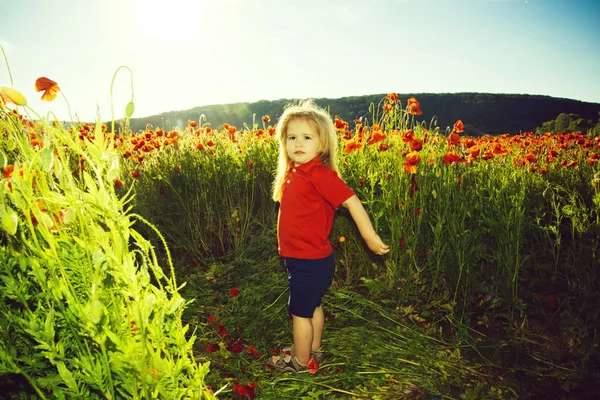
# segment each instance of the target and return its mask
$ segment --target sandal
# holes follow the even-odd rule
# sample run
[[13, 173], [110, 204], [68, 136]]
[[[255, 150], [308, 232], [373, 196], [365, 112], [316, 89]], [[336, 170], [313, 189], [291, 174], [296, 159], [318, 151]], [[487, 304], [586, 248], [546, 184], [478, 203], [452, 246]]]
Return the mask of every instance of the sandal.
[[[319, 349], [311, 352], [311, 356], [316, 360], [319, 365], [324, 361], [327, 357], [326, 353], [320, 348]], [[294, 345], [293, 347], [293, 343], [291, 346], [284, 346], [284, 347], [280, 349], [280, 352], [286, 355], [293, 355]]]
[[311, 351], [311, 356], [317, 361], [319, 365], [324, 361], [327, 357], [326, 353], [320, 348], [319, 349], [312, 352]]
[[308, 363], [304, 365], [299, 363], [299, 362], [295, 356], [284, 354], [286, 355], [280, 356], [272, 356], [270, 360], [268, 360], [268, 364], [274, 367], [281, 369], [285, 371], [294, 372], [302, 372], [306, 371], [314, 375], [318, 370], [319, 366], [317, 361], [312, 356]]

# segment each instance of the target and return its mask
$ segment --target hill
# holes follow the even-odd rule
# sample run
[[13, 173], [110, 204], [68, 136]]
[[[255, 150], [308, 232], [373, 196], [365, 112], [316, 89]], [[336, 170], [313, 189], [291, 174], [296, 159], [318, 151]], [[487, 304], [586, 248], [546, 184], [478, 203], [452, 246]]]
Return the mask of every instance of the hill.
[[[399, 94], [400, 101], [405, 105], [408, 98], [415, 97], [421, 104], [422, 115], [417, 118], [429, 125], [433, 118], [437, 118], [437, 125], [443, 130], [448, 126], [452, 126], [456, 120], [461, 119], [465, 125], [467, 134], [474, 135], [509, 133], [513, 134], [526, 131], [532, 131], [547, 121], [556, 119], [560, 113], [571, 113], [580, 115], [583, 119], [596, 121], [600, 112], [600, 103], [583, 102], [576, 100], [536, 95], [474, 93], [416, 93], [412, 94]], [[205, 116], [205, 121], [215, 128], [226, 122], [239, 128], [252, 125], [254, 113], [256, 123], [261, 124], [261, 117], [268, 114], [271, 118], [271, 124], [275, 124], [285, 105], [294, 99], [277, 100], [201, 106], [186, 110], [165, 112], [159, 115], [131, 119], [131, 128], [133, 132], [146, 129], [148, 125], [165, 129], [184, 128], [189, 120], [198, 121], [201, 115]], [[366, 118], [371, 122], [373, 115], [369, 110], [372, 104], [375, 112], [381, 115], [381, 102], [386, 93], [333, 99], [323, 98], [314, 99], [318, 104], [329, 109], [331, 114], [350, 122], [361, 117]]]

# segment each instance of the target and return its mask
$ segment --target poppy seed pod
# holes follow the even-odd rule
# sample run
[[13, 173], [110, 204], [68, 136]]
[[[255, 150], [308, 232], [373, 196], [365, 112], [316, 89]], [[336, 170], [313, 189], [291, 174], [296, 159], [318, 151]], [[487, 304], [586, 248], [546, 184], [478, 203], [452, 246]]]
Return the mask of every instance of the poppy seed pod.
[[24, 106], [28, 103], [26, 99], [20, 92], [13, 88], [5, 86], [0, 86], [0, 95], [5, 102], [11, 102], [18, 106]]

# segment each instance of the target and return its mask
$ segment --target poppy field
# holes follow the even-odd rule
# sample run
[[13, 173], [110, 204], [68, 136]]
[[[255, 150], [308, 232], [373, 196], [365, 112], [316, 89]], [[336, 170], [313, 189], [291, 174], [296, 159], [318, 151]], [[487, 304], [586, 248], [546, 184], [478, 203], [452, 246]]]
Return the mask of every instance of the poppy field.
[[[278, 145], [273, 137], [277, 116], [258, 116], [244, 126], [211, 126], [203, 115], [179, 131], [149, 126], [144, 131], [130, 132], [127, 120], [69, 126], [36, 115], [19, 92], [6, 86], [0, 89], [0, 136], [1, 198], [0, 269], [0, 385], [13, 398], [323, 398], [414, 399], [543, 398], [592, 398], [600, 356], [598, 352], [600, 229], [600, 137], [584, 132], [570, 132], [468, 137], [460, 120], [444, 130], [433, 121], [421, 121], [418, 98], [401, 99], [391, 92], [361, 118], [350, 122], [333, 115], [339, 137], [338, 160], [341, 176], [361, 199], [379, 235], [392, 249], [385, 257], [369, 253], [349, 215], [339, 210], [331, 237], [336, 260], [335, 280], [324, 299], [326, 322], [323, 344], [328, 356], [315, 374], [292, 374], [271, 370], [266, 361], [291, 342], [286, 275], [277, 253], [276, 232], [277, 206], [271, 199], [271, 186], [277, 162]], [[35, 85], [51, 101], [60, 91], [56, 83], [44, 77]], [[134, 113], [131, 101], [125, 115]]]

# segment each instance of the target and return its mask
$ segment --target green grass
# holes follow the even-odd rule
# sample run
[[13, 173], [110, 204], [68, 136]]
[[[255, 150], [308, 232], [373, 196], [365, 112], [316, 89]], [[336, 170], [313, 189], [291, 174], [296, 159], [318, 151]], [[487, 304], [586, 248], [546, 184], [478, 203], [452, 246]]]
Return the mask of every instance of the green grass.
[[[565, 359], [559, 344], [552, 345], [552, 338], [544, 336], [542, 324], [510, 333], [501, 316], [484, 315], [495, 319], [488, 330], [481, 324], [479, 331], [456, 322], [443, 304], [415, 310], [416, 295], [428, 285], [425, 279], [407, 285], [415, 288], [413, 299], [399, 292], [371, 295], [367, 286], [341, 287], [336, 279], [323, 301], [326, 318], [323, 345], [329, 356], [316, 374], [283, 372], [267, 368], [265, 364], [272, 354], [270, 350], [292, 343], [291, 323], [287, 311], [287, 286], [285, 270], [278, 256], [268, 248], [275, 248], [275, 241], [262, 238], [240, 257], [221, 260], [203, 260], [197, 265], [180, 266], [178, 273], [179, 279], [188, 282], [181, 293], [191, 302], [183, 318], [197, 329], [198, 340], [195, 349], [201, 361], [209, 360], [211, 369], [205, 380], [215, 390], [222, 389], [218, 398], [240, 398], [233, 390], [233, 384], [256, 384], [255, 398], [274, 399], [348, 398], [365, 399], [488, 399], [557, 398], [570, 398], [570, 393], [577, 393], [580, 399], [592, 393], [586, 385], [598, 378], [598, 374], [585, 369], [572, 360]], [[236, 341], [243, 344], [244, 352], [234, 353], [225, 349]], [[206, 344], [220, 344], [221, 351], [209, 353], [205, 350]], [[254, 346], [262, 355], [255, 359], [248, 350], [247, 346]], [[229, 333], [223, 338], [216, 327], [222, 324]], [[240, 289], [238, 297], [232, 297], [228, 291], [233, 287]], [[207, 322], [209, 316], [216, 316], [216, 322]]]

